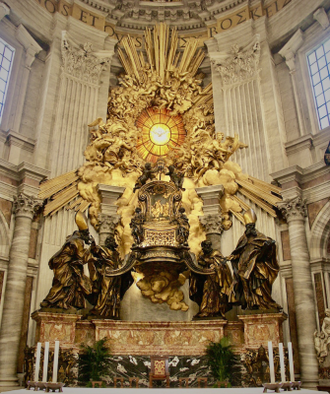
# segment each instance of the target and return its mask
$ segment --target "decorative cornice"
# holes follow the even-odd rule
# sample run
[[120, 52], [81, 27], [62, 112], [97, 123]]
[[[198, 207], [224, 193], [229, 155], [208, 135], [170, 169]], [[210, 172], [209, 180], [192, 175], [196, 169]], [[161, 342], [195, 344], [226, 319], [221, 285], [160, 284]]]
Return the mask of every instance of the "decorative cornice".
[[288, 155], [307, 149], [311, 150], [313, 146], [313, 140], [314, 138], [312, 134], [309, 134], [302, 136], [292, 141], [287, 142], [284, 144], [285, 146], [286, 151]]
[[304, 34], [301, 29], [300, 29], [295, 32], [295, 33], [291, 38], [279, 52], [280, 55], [284, 58], [285, 58], [286, 63], [291, 72], [295, 72], [295, 55], [296, 53], [303, 43], [304, 39]]
[[18, 217], [27, 217], [31, 219], [32, 219], [34, 215], [39, 209], [42, 205], [43, 201], [34, 197], [35, 196], [30, 196], [23, 193], [18, 194], [20, 195], [14, 197], [13, 209], [13, 213]]
[[253, 78], [257, 76], [260, 70], [258, 66], [260, 57], [260, 46], [259, 35], [257, 35], [253, 44], [251, 48], [245, 49], [240, 48], [237, 44], [232, 47], [232, 54], [224, 60], [216, 60], [215, 58], [211, 59], [211, 63], [213, 64], [215, 68], [220, 74], [222, 78], [225, 85], [240, 83]]
[[25, 67], [30, 68], [32, 64], [35, 59], [35, 57], [42, 49], [37, 43], [34, 39], [24, 27], [23, 25], [19, 25], [16, 31], [16, 37], [19, 42], [23, 45], [26, 52]]
[[205, 216], [212, 215], [219, 215], [221, 211], [220, 203], [220, 199], [221, 199], [224, 193], [224, 189], [223, 185], [211, 185], [213, 186], [199, 187], [195, 189], [198, 196], [202, 199], [203, 203], [203, 211]]
[[0, 181], [0, 198], [3, 198], [4, 200], [13, 201], [13, 197], [17, 192], [17, 186], [12, 185], [8, 183]]
[[97, 191], [101, 193], [102, 198], [108, 198], [115, 201], [116, 200], [120, 197], [121, 197], [125, 190], [125, 187], [110, 185], [102, 184], [98, 184], [97, 187]]
[[296, 197], [289, 200], [286, 200], [277, 204], [277, 206], [281, 212], [288, 222], [289, 224], [291, 221], [298, 220], [303, 220], [306, 216], [307, 218], [307, 211], [306, 202], [299, 197]]
[[35, 145], [35, 140], [32, 139], [24, 136], [12, 130], [7, 131], [6, 144], [9, 146], [15, 146], [20, 148], [28, 152], [33, 153]]
[[23, 162], [18, 165], [15, 165], [0, 158], [0, 166], [1, 186], [0, 197], [13, 202], [13, 196], [21, 192], [28, 195], [34, 195], [38, 193], [40, 181], [50, 175], [50, 171], [27, 162]]
[[19, 181], [19, 178], [17, 172], [17, 165], [11, 163], [6, 160], [0, 158], [0, 174], [5, 175], [5, 176], [10, 178], [17, 182]]
[[313, 14], [313, 18], [317, 21], [318, 21], [322, 28], [324, 30], [328, 28], [330, 23], [329, 24], [329, 19], [327, 14], [324, 8], [318, 8]]
[[306, 168], [302, 168], [297, 165], [291, 166], [277, 172], [270, 174], [272, 178], [278, 182], [283, 187], [286, 183], [294, 181], [298, 183], [296, 184], [302, 185], [307, 182], [311, 181], [319, 177], [329, 174], [330, 170], [325, 164], [323, 160]]
[[10, 9], [6, 4], [2, 3], [0, 3], [0, 20], [2, 20], [5, 16], [10, 14]]

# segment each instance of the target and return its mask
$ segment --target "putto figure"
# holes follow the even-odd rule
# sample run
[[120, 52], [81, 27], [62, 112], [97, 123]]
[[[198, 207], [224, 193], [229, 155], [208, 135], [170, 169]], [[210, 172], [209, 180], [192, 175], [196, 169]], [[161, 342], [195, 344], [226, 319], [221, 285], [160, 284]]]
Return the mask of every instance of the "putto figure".
[[172, 165], [171, 164], [168, 168], [168, 173], [164, 174], [169, 176], [171, 180], [175, 185], [178, 189], [186, 190], [182, 187], [183, 185], [184, 177], [183, 173], [179, 172], [176, 171], [174, 166]]
[[177, 223], [178, 227], [177, 228], [177, 234], [176, 238], [179, 243], [185, 246], [189, 245], [188, 244], [189, 230], [190, 229], [189, 220], [185, 213], [185, 208], [181, 207], [178, 209], [178, 213], [175, 217], [171, 222]]
[[134, 239], [134, 246], [138, 245], [143, 242], [144, 238], [144, 236], [143, 225], [145, 221], [145, 216], [142, 211], [140, 207], [135, 208], [135, 214], [131, 220], [130, 226], [131, 228], [131, 232]]
[[198, 257], [198, 264], [204, 268], [215, 268], [215, 273], [207, 276], [205, 275], [192, 274], [190, 285], [190, 298], [195, 301], [200, 305], [200, 312], [194, 317], [198, 318], [211, 317], [216, 317], [225, 318], [225, 313], [230, 309], [229, 302], [235, 301], [229, 298], [231, 294], [232, 277], [228, 266], [225, 259], [219, 251], [213, 250], [211, 241], [206, 240], [201, 243], [202, 251]]
[[91, 281], [84, 273], [84, 264], [86, 264], [86, 250], [83, 243], [90, 244], [93, 239], [89, 232], [88, 227], [87, 220], [83, 213], [79, 212], [76, 215], [76, 221], [79, 231], [75, 231], [72, 235], [68, 236], [65, 243], [62, 247], [49, 261], [49, 268], [53, 270], [54, 276], [51, 289], [45, 299], [41, 302], [40, 307], [45, 308], [50, 307], [64, 309], [70, 309], [74, 308], [81, 309], [86, 308], [86, 301], [85, 297], [92, 293], [92, 285]]
[[231, 260], [234, 274], [233, 288], [235, 295], [243, 309], [256, 309], [265, 310], [274, 309], [281, 310], [282, 308], [271, 297], [272, 286], [278, 274], [279, 270], [276, 254], [276, 242], [255, 229], [256, 215], [252, 209], [243, 214], [246, 228], [245, 232], [238, 242], [236, 248], [226, 260]]
[[148, 162], [147, 162], [143, 171], [142, 175], [138, 178], [136, 183], [133, 189], [133, 193], [138, 189], [139, 189], [144, 185], [148, 182], [147, 181], [152, 179], [155, 178], [155, 174], [158, 170], [158, 168], [152, 168], [152, 164]]

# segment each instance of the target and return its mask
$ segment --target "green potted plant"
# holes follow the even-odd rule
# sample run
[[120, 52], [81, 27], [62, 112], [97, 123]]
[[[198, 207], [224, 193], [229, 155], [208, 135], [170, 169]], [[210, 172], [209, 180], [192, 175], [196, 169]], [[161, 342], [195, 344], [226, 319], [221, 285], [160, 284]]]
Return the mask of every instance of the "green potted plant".
[[[110, 354], [109, 349], [104, 345], [108, 339], [104, 338], [96, 342], [91, 346], [81, 345], [82, 352], [79, 355], [78, 367], [79, 375], [79, 381], [85, 383], [87, 387], [92, 387], [92, 381], [101, 381], [102, 376], [106, 375], [109, 371], [110, 362], [109, 358]], [[103, 382], [101, 387], [105, 387], [105, 382]]]
[[207, 347], [206, 354], [212, 373], [214, 377], [218, 382], [216, 386], [220, 387], [222, 386], [227, 387], [231, 387], [231, 380], [233, 368], [235, 360], [235, 356], [232, 350], [232, 347], [228, 338], [224, 337], [218, 342], [211, 342]]

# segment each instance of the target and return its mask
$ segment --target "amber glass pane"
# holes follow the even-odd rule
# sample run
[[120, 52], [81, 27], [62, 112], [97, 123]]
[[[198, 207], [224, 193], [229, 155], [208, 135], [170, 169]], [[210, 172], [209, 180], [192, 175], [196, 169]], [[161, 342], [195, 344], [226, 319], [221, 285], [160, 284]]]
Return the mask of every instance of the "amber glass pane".
[[173, 116], [170, 115], [170, 111], [166, 109], [148, 108], [142, 112], [136, 122], [136, 125], [139, 129], [141, 134], [138, 139], [137, 148], [138, 153], [144, 160], [154, 162], [156, 161], [158, 157], [163, 157], [167, 155], [169, 151], [179, 146], [183, 143], [186, 136], [186, 132], [181, 115]]

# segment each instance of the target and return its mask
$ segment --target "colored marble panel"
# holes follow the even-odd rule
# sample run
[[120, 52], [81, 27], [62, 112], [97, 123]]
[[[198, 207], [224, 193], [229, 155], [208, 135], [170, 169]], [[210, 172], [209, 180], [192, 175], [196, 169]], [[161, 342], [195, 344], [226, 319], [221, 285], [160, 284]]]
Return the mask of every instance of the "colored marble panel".
[[284, 261], [289, 260], [291, 260], [290, 245], [289, 234], [288, 230], [284, 230], [286, 231], [281, 231], [281, 237], [282, 247], [283, 259]]
[[10, 225], [11, 216], [12, 212], [12, 202], [9, 201], [4, 199], [0, 198], [0, 210], [3, 214], [5, 218], [8, 225]]
[[287, 303], [288, 305], [288, 313], [290, 332], [290, 336], [293, 348], [294, 358], [295, 373], [300, 374], [300, 366], [298, 352], [298, 342], [297, 337], [298, 339], [297, 327], [296, 316], [295, 303], [293, 285], [293, 278], [287, 278], [286, 281]]
[[318, 313], [319, 325], [321, 328], [325, 315], [325, 305], [323, 291], [322, 280], [323, 282], [322, 274], [320, 273], [315, 273], [314, 276], [315, 293], [316, 299], [317, 309]]
[[326, 198], [325, 199], [318, 201], [308, 205], [307, 207], [309, 224], [310, 227], [310, 229], [313, 224], [315, 219], [320, 211], [329, 200], [330, 199]]
[[27, 277], [24, 298], [24, 306], [22, 322], [21, 330], [21, 334], [19, 347], [18, 358], [18, 372], [23, 372], [24, 366], [25, 349], [27, 345], [27, 341], [29, 321], [30, 315], [31, 297], [33, 285], [33, 277]]
[[1, 303], [2, 293], [3, 285], [4, 281], [4, 277], [5, 271], [0, 271], [0, 301]]

